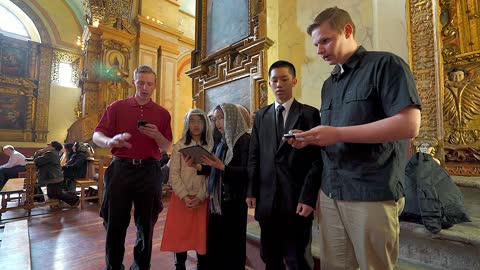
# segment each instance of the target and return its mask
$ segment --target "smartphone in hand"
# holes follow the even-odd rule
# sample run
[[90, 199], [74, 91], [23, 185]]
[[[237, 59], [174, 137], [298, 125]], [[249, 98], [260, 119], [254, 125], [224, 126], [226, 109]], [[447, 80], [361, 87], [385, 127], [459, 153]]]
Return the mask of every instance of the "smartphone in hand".
[[284, 134], [283, 137], [284, 138], [288, 139], [292, 138], [295, 139], [295, 134], [287, 133], [288, 134]]
[[147, 123], [148, 125], [148, 122], [144, 120], [138, 120], [137, 123], [137, 127], [140, 128], [142, 126], [146, 126]]

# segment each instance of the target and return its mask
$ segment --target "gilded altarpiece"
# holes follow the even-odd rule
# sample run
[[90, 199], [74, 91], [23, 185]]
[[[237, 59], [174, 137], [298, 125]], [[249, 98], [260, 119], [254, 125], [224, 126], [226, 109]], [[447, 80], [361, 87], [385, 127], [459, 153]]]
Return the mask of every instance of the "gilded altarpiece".
[[94, 128], [104, 110], [111, 102], [122, 99], [128, 96], [131, 87], [128, 81], [132, 42], [136, 35], [136, 30], [132, 23], [133, 0], [81, 0], [86, 16], [87, 27], [85, 27], [82, 39], [84, 43], [83, 68], [80, 80], [80, 85], [82, 89], [82, 95], [79, 101], [78, 118], [69, 128], [66, 141], [91, 141]]
[[48, 131], [48, 115], [51, 65], [52, 61], [52, 54], [53, 50], [50, 46], [28, 41], [19, 40], [0, 35], [0, 141], [37, 142], [45, 142]]
[[[195, 106], [209, 110], [219, 103], [224, 102], [238, 103], [243, 105], [253, 112], [267, 104], [267, 83], [266, 50], [274, 43], [266, 35], [266, 13], [265, 0], [230, 0], [226, 1], [196, 0], [196, 40], [195, 49], [192, 53], [192, 69], [186, 73], [193, 79], [193, 97]], [[227, 17], [231, 21], [227, 23], [224, 21]]]
[[480, 34], [480, 2], [476, 0], [411, 0], [407, 2], [409, 34], [410, 63], [417, 82], [417, 86], [422, 103], [422, 121], [420, 136], [416, 138], [414, 146], [426, 141], [437, 148], [436, 154], [449, 173], [453, 175], [480, 175]]

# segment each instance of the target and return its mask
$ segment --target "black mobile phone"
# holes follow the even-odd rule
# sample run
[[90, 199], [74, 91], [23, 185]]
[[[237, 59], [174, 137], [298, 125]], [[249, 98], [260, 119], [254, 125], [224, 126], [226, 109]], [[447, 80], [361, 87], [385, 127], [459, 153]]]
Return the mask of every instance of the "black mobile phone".
[[287, 139], [291, 138], [295, 139], [295, 134], [294, 134], [286, 133], [288, 134], [284, 134], [283, 137]]
[[137, 123], [137, 127], [140, 128], [141, 126], [145, 126], [148, 122], [144, 120], [138, 120]]

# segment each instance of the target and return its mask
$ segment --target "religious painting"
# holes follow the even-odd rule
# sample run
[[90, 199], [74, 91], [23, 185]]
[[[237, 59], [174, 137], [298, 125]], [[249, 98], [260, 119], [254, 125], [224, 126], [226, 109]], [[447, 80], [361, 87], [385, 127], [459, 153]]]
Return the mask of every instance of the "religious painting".
[[27, 57], [28, 56], [27, 52], [23, 49], [11, 47], [2, 47], [1, 58], [2, 56], [1, 63], [1, 73], [8, 76], [24, 77], [26, 72], [25, 72]]
[[0, 93], [0, 129], [25, 129], [25, 119], [27, 103], [27, 100], [26, 96]]
[[206, 52], [208, 56], [243, 39], [249, 37], [249, 0], [226, 0], [220, 1], [208, 0], [207, 5], [207, 19]]
[[250, 108], [250, 101], [251, 97], [250, 88], [250, 77], [246, 77], [239, 79], [210, 88], [205, 91], [205, 111], [208, 112], [214, 108], [218, 105], [222, 103], [235, 103], [240, 104], [246, 107], [246, 108]]
[[125, 56], [121, 53], [115, 50], [111, 50], [106, 53], [107, 66], [106, 75], [105, 73], [106, 79], [117, 81], [123, 80], [121, 79], [128, 76], [128, 72], [125, 68]]

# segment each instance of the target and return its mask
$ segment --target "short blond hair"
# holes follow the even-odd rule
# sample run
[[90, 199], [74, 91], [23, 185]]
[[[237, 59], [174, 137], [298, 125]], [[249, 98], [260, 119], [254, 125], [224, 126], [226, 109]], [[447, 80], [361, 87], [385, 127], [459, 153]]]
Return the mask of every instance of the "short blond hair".
[[156, 81], [156, 74], [153, 69], [149, 66], [146, 65], [142, 65], [138, 67], [134, 70], [134, 80], [137, 80], [138, 78], [138, 74], [141, 73], [153, 74]]
[[307, 27], [307, 33], [311, 36], [313, 31], [325, 22], [328, 22], [331, 28], [339, 33], [341, 33], [344, 29], [345, 25], [350, 24], [353, 30], [353, 36], [355, 36], [355, 26], [351, 18], [349, 13], [345, 10], [341, 9], [337, 7], [332, 7], [324, 10], [319, 14], [317, 16], [314, 20], [312, 24]]

